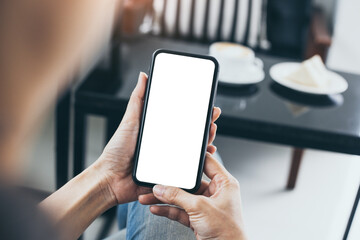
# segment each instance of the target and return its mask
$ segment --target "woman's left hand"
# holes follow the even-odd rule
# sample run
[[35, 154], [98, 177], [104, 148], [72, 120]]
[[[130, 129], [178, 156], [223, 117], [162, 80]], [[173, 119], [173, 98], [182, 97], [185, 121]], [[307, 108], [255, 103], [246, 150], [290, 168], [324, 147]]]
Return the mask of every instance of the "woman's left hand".
[[[137, 85], [131, 95], [126, 112], [117, 130], [105, 148], [101, 156], [93, 165], [101, 175], [101, 179], [105, 179], [105, 183], [113, 196], [114, 204], [119, 204], [137, 200], [139, 195], [152, 192], [152, 189], [138, 186], [134, 183], [132, 178], [133, 160], [140, 124], [140, 120], [142, 112], [147, 79], [146, 73], [140, 73]], [[221, 112], [220, 108], [214, 107], [213, 112], [212, 121], [210, 129], [207, 151], [212, 154], [216, 151], [216, 147], [211, 144], [215, 138], [217, 127], [214, 122], [219, 118]]]

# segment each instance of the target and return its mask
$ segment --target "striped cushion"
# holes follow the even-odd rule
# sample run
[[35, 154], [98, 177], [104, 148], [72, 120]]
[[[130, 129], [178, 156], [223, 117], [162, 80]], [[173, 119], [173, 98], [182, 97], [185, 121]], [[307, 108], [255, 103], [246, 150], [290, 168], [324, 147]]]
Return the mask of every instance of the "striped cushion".
[[258, 47], [261, 38], [266, 39], [265, 30], [266, 4], [266, 0], [154, 0], [154, 19], [152, 32], [156, 34], [161, 33], [167, 36], [185, 38], [190, 37], [208, 42], [219, 41], [229, 41], [242, 43], [254, 47]]

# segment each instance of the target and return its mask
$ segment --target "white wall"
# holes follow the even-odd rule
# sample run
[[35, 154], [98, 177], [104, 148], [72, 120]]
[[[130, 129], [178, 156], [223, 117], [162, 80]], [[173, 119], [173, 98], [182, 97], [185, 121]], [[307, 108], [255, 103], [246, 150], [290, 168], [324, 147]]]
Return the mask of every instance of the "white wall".
[[360, 0], [341, 0], [338, 4], [336, 11], [332, 45], [329, 51], [329, 54], [327, 62], [328, 67], [338, 70], [360, 74], [360, 29], [357, 24], [360, 23], [360, 16], [359, 12], [360, 8]]

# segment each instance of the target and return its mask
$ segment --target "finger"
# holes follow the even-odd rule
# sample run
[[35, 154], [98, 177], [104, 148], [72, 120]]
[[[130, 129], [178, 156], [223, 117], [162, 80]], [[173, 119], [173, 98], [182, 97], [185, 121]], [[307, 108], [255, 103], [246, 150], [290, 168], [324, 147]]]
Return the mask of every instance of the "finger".
[[135, 120], [139, 120], [142, 112], [143, 102], [145, 95], [146, 87], [146, 83], [148, 78], [146, 74], [142, 72], [140, 72], [137, 84], [130, 97], [124, 118], [125, 121], [129, 120], [131, 121]]
[[167, 186], [160, 185], [156, 185], [153, 189], [154, 196], [159, 200], [164, 203], [169, 204], [176, 205], [186, 210], [190, 209], [194, 206], [193, 205], [196, 200], [197, 196], [189, 193], [179, 188]]
[[138, 77], [138, 81], [136, 86], [131, 95], [130, 100], [136, 101], [137, 100], [143, 101], [144, 99], [145, 94], [146, 84], [148, 77], [146, 73], [142, 72], [140, 72]]
[[217, 149], [217, 147], [213, 145], [209, 145], [207, 148], [207, 152], [208, 152], [213, 155], [216, 151]]
[[212, 123], [213, 123], [220, 117], [221, 113], [221, 109], [218, 107], [214, 107], [213, 110], [212, 119]]
[[146, 187], [138, 187], [136, 191], [137, 191], [137, 195], [139, 195], [137, 196], [147, 194], [151, 193], [152, 195], [152, 188]]
[[208, 153], [206, 153], [206, 158], [204, 168], [204, 173], [211, 179], [213, 179], [215, 175], [220, 174], [226, 176], [230, 175], [228, 171], [210, 154]]
[[156, 215], [166, 217], [169, 219], [176, 221], [188, 227], [190, 226], [190, 223], [188, 214], [182, 209], [176, 208], [178, 207], [162, 206], [151, 206], [150, 209], [151, 212]]
[[201, 183], [201, 185], [197, 192], [194, 194], [199, 195], [203, 195], [203, 194], [209, 186], [210, 183], [208, 181], [204, 180], [202, 180]]
[[149, 193], [149, 194], [140, 195], [138, 198], [139, 202], [143, 205], [148, 205], [161, 204], [162, 202], [155, 197], [153, 193]]
[[215, 123], [212, 123], [211, 125], [209, 134], [208, 145], [212, 144], [212, 143], [215, 139], [216, 136], [217, 126]]
[[[164, 203], [155, 197], [153, 193], [148, 193], [146, 194], [140, 195], [138, 198], [139, 202], [144, 205], [151, 205]], [[209, 182], [205, 180], [201, 180], [201, 184], [198, 190], [195, 194], [197, 195], [201, 195], [205, 192], [209, 185]]]

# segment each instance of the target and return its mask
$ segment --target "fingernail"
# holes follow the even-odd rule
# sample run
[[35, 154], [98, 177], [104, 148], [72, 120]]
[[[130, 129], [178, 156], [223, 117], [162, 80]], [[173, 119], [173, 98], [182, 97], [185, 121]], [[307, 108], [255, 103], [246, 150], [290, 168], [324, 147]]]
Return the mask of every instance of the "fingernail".
[[221, 112], [221, 108], [217, 107], [215, 107], [219, 109], [218, 110], [220, 111], [220, 115], [222, 111]]
[[148, 75], [144, 72], [141, 71], [139, 75], [139, 77], [140, 79], [141, 75], [145, 75], [143, 76], [148, 77]]
[[165, 190], [165, 187], [161, 185], [155, 185], [153, 188], [153, 193], [156, 195], [161, 197], [163, 194]]

